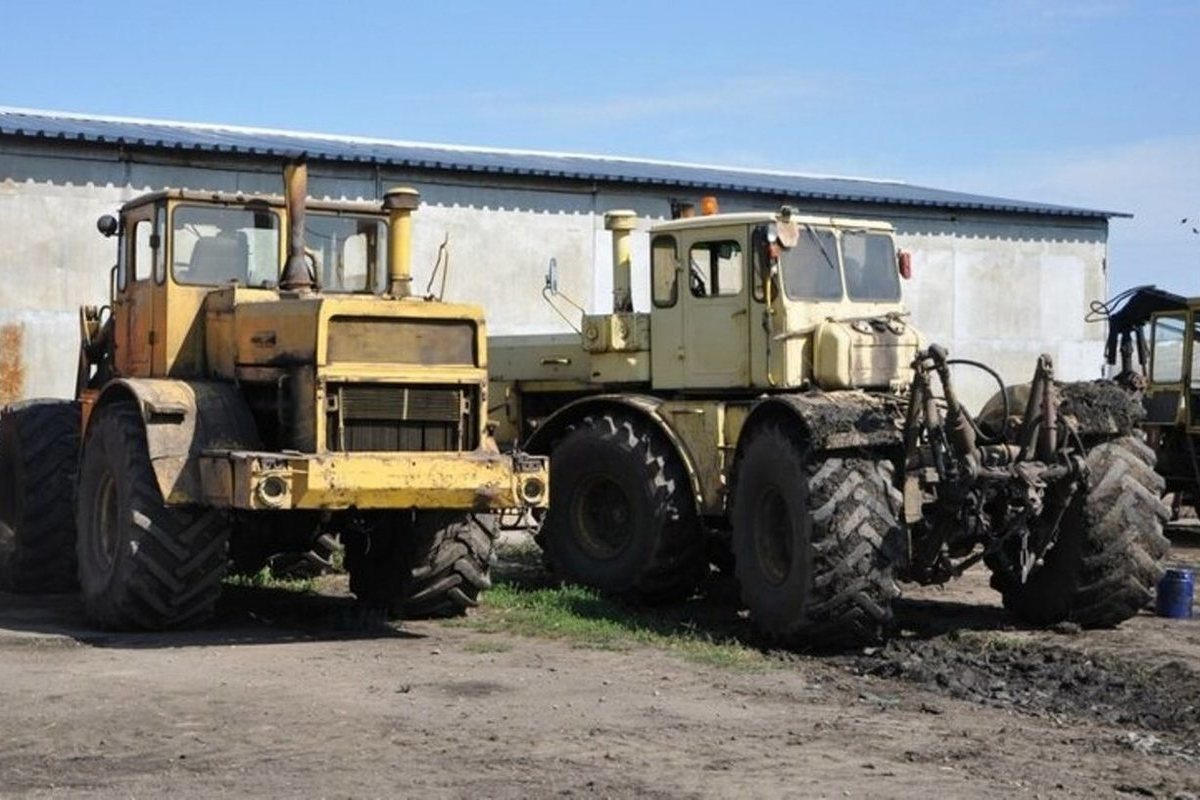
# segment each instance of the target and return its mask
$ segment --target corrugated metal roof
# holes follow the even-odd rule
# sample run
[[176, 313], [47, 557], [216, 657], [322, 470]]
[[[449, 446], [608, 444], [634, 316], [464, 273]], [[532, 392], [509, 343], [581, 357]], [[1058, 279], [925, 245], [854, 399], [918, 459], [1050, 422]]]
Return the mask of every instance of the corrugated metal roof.
[[0, 107], [0, 135], [52, 141], [91, 142], [184, 152], [229, 153], [288, 158], [303, 152], [312, 160], [385, 165], [404, 168], [546, 178], [644, 186], [664, 186], [720, 192], [742, 192], [795, 200], [828, 201], [1071, 217], [1104, 218], [1130, 215], [1116, 212], [1023, 201], [935, 189], [890, 181], [808, 175], [617, 157], [464, 147], [217, 125], [93, 116]]

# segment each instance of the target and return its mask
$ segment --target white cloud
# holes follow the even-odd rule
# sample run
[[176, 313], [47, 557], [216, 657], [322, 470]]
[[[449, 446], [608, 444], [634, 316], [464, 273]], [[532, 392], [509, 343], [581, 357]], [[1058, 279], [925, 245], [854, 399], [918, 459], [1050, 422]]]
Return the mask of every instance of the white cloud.
[[[1112, 220], [1109, 240], [1110, 290], [1115, 292], [1133, 283], [1155, 283], [1185, 294], [1200, 295], [1200, 237], [1191, 231], [1200, 219], [1200, 135], [1161, 138], [1103, 147], [1062, 152], [1009, 154], [978, 168], [945, 172], [929, 178], [928, 183], [945, 188], [957, 188], [978, 193], [1132, 213], [1135, 218]], [[1186, 217], [1190, 221], [1185, 225], [1179, 221]]]

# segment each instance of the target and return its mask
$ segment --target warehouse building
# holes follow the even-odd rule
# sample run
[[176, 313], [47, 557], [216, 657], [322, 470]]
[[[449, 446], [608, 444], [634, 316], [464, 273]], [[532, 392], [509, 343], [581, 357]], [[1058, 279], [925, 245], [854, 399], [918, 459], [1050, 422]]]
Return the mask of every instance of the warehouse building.
[[[914, 276], [904, 287], [906, 303], [927, 340], [945, 343], [954, 354], [991, 363], [1010, 381], [1028, 380], [1039, 352], [1054, 355], [1060, 377], [1077, 380], [1101, 375], [1103, 327], [1083, 322], [1088, 302], [1106, 296], [1107, 231], [1112, 212], [987, 197], [884, 181], [824, 177], [632, 159], [447, 146], [201, 124], [113, 118], [0, 108], [0, 403], [32, 396], [68, 396], [73, 390], [78, 338], [78, 306], [106, 301], [114, 246], [96, 232], [95, 219], [141, 193], [165, 188], [280, 193], [283, 160], [305, 152], [309, 159], [310, 195], [338, 199], [376, 199], [389, 186], [406, 183], [420, 190], [423, 202], [415, 223], [414, 288], [423, 290], [443, 241], [450, 252], [446, 299], [483, 303], [492, 333], [567, 331], [567, 323], [541, 298], [545, 271], [552, 258], [558, 265], [560, 291], [589, 310], [607, 310], [611, 294], [609, 234], [603, 229], [603, 211], [620, 207], [637, 210], [644, 227], [670, 216], [673, 203], [696, 203], [702, 195], [716, 195], [724, 212], [771, 208], [786, 204], [805, 212], [890, 220], [897, 228], [899, 246], [913, 254]], [[635, 237], [635, 308], [649, 309], [645, 259], [649, 237]], [[991, 391], [984, 379], [962, 375], [967, 402], [976, 404]]]

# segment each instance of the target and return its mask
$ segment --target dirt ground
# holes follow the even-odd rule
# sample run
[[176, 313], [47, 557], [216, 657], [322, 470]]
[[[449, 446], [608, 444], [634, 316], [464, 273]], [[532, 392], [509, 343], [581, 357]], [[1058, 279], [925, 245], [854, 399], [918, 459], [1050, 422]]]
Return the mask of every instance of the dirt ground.
[[[1145, 614], [1112, 631], [1021, 631], [1001, 612], [982, 572], [972, 572], [945, 589], [911, 590], [898, 609], [902, 634], [886, 647], [837, 655], [772, 654], [767, 669], [750, 671], [699, 665], [662, 650], [604, 651], [432, 622], [353, 633], [346, 598], [284, 596], [269, 590], [231, 590], [218, 621], [195, 633], [114, 636], [86, 628], [74, 597], [0, 597], [0, 794], [11, 796], [513, 797], [1115, 797], [1188, 797], [1200, 794], [1200, 621], [1167, 621]], [[1200, 534], [1179, 535], [1173, 561], [1200, 565]]]

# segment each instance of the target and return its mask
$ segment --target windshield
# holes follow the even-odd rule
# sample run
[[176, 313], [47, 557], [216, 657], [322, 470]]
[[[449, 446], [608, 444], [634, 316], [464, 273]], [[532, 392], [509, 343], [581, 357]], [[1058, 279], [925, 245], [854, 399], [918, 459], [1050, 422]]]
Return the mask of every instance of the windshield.
[[780, 259], [780, 269], [787, 298], [794, 300], [839, 300], [842, 296], [842, 285], [840, 272], [837, 265], [837, 250], [835, 237], [831, 230], [817, 229], [807, 225], [802, 227], [797, 244], [793, 247], [783, 250]]
[[900, 297], [900, 285], [893, 242], [890, 237], [882, 234], [857, 231], [850, 231], [841, 236], [846, 289], [849, 299], [856, 301], [898, 301]]
[[371, 276], [380, 276], [386, 244], [386, 225], [378, 218], [325, 215], [311, 213], [306, 214], [305, 232], [306, 252], [321, 290], [332, 292], [359, 292], [370, 291], [372, 286]]
[[173, 211], [172, 270], [177, 282], [194, 285], [221, 285], [234, 281], [247, 286], [273, 286], [279, 277], [279, 214], [269, 209], [254, 209], [200, 206], [180, 206]]

